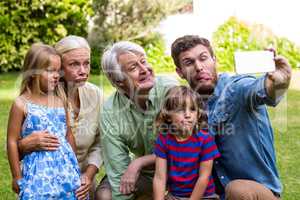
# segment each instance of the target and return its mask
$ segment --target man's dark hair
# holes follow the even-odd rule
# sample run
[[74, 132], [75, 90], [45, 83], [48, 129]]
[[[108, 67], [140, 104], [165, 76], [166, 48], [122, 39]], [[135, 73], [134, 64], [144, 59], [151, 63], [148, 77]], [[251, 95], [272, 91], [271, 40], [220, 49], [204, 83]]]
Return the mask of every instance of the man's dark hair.
[[185, 35], [185, 36], [178, 38], [174, 41], [171, 47], [171, 55], [176, 66], [176, 67], [180, 68], [179, 55], [183, 52], [193, 48], [198, 45], [202, 45], [206, 47], [208, 50], [212, 58], [213, 57], [214, 59], [214, 53], [212, 47], [210, 43], [207, 39], [200, 37], [196, 35]]

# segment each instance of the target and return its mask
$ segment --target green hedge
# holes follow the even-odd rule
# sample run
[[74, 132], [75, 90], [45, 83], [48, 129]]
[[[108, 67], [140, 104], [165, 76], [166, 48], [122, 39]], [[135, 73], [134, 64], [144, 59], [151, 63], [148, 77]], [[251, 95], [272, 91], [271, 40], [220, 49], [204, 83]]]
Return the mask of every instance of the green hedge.
[[0, 72], [6, 71], [17, 70], [21, 68], [24, 56], [30, 45], [35, 42], [41, 42], [49, 44], [53, 44], [68, 34], [73, 34], [87, 37], [87, 17], [89, 12], [91, 12], [91, 6], [88, 1], [84, 0], [24, 0], [20, 1], [10, 0], [0, 1]]
[[148, 61], [151, 65], [154, 70], [155, 73], [166, 72], [175, 72], [175, 66], [171, 57], [172, 56], [170, 56], [166, 54], [166, 50], [165, 43], [161, 35], [157, 33], [152, 33], [142, 39], [134, 41], [136, 42], [143, 46], [146, 52]]
[[[192, 0], [162, 0], [164, 1], [148, 0], [93, 0], [93, 9], [95, 14], [93, 18], [93, 26], [89, 35], [89, 41], [94, 52], [92, 58], [92, 73], [100, 73], [101, 69], [99, 68], [100, 64], [100, 56], [107, 45], [121, 40], [138, 41], [147, 41], [154, 37], [152, 31], [159, 23], [164, 18], [169, 15], [177, 12], [187, 6], [192, 4]], [[146, 48], [147, 53], [150, 55], [149, 59], [151, 63], [158, 67], [155, 68], [161, 69], [158, 65], [163, 66], [161, 65], [169, 64], [169, 61], [164, 61], [170, 59], [164, 57], [162, 40], [158, 38], [158, 40], [152, 40], [153, 43], [149, 44], [144, 42], [142, 46]], [[157, 54], [155, 58], [149, 54]], [[161, 58], [162, 63], [158, 62]]]
[[[234, 66], [233, 53], [237, 50], [263, 50], [268, 47], [274, 47], [279, 55], [281, 55], [287, 58], [293, 68], [300, 67], [300, 49], [296, 44], [285, 38], [279, 37], [275, 35], [268, 29], [262, 25], [250, 25], [243, 22], [234, 17], [231, 17], [214, 32], [212, 42], [216, 55], [218, 63], [218, 71], [234, 71]], [[155, 72], [175, 72], [175, 66], [171, 57], [165, 53], [166, 51], [165, 44], [162, 38], [159, 34], [149, 34], [148, 36], [135, 41], [140, 44], [145, 48], [148, 58], [149, 63], [151, 64]]]
[[299, 67], [300, 63], [300, 48], [296, 44], [285, 38], [278, 37], [272, 33], [272, 32], [262, 25], [249, 25], [241, 21], [234, 17], [230, 17], [224, 24], [219, 27], [213, 35], [213, 45], [215, 50], [218, 63], [218, 67], [220, 71], [233, 71], [234, 69], [233, 53], [237, 50], [263, 50], [269, 47], [274, 47], [277, 51], [277, 53], [284, 56], [288, 59], [290, 63], [293, 68]]
[[[50, 44], [53, 44], [66, 35], [71, 34], [87, 37], [87, 18], [97, 11], [92, 9], [92, 1], [80, 0], [24, 0], [20, 1], [8, 0], [0, 2], [0, 72], [16, 70], [20, 70], [26, 52], [31, 44], [39, 41]], [[257, 25], [251, 26], [242, 22], [232, 16], [224, 24], [219, 27], [213, 35], [212, 41], [216, 54], [220, 71], [233, 71], [233, 52], [236, 50], [261, 50], [271, 45], [277, 49], [278, 53], [288, 58], [293, 68], [300, 67], [300, 51], [299, 47], [287, 39], [278, 37], [262, 25]], [[133, 35], [131, 39], [141, 44], [145, 49], [147, 53], [149, 61], [154, 68], [155, 72], [174, 72], [175, 68], [171, 57], [165, 54], [166, 51], [164, 42], [159, 34], [154, 34], [150, 32], [143, 32], [141, 29], [142, 36]], [[104, 47], [115, 40], [103, 37], [101, 35], [93, 34], [89, 41], [92, 47], [92, 73], [100, 74], [100, 58]], [[190, 0], [177, 0], [181, 5], [185, 5]], [[110, 24], [109, 32], [117, 28]], [[125, 34], [123, 40], [127, 40], [129, 36]], [[178, 9], [174, 4], [172, 10]], [[118, 29], [125, 29], [121, 25]], [[103, 0], [102, 4], [109, 2]], [[128, 28], [131, 28], [132, 23]]]

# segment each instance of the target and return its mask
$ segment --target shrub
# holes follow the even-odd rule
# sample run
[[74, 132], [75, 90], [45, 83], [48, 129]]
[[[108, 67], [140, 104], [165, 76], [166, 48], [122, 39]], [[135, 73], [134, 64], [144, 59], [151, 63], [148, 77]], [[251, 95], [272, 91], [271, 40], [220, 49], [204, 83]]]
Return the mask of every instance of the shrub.
[[275, 36], [270, 30], [262, 25], [250, 25], [243, 22], [234, 17], [231, 17], [222, 25], [214, 32], [212, 41], [215, 51], [218, 63], [218, 67], [220, 71], [233, 71], [234, 67], [233, 52], [239, 50], [264, 50], [264, 49], [272, 46], [276, 49], [278, 53], [286, 57], [289, 61], [292, 67], [294, 68], [300, 65], [300, 54], [299, 56], [300, 48], [296, 44], [288, 40], [288, 39]]
[[[94, 50], [96, 49], [101, 54], [106, 46], [111, 43], [122, 40], [140, 41], [152, 36], [151, 30], [166, 16], [179, 10], [186, 5], [192, 2], [191, 0], [166, 0], [162, 1], [152, 0], [126, 0], [128, 1], [120, 0], [93, 0], [93, 7], [95, 14], [93, 20], [94, 24], [89, 34], [89, 40]], [[156, 49], [146, 51], [150, 53], [156, 53], [161, 54], [163, 46], [157, 39], [156, 44], [152, 43], [146, 47], [144, 42], [142, 47], [149, 48], [151, 46]], [[92, 63], [92, 72], [98, 72], [100, 64], [100, 59], [95, 58]], [[149, 60], [157, 65], [157, 60], [151, 60], [152, 56]], [[157, 44], [158, 47], [154, 46]]]
[[23, 0], [21, 1], [7, 0], [0, 2], [0, 71], [19, 70], [21, 67], [24, 56], [30, 45], [36, 42], [41, 42], [49, 44], [53, 44], [68, 34], [73, 34], [83, 36], [87, 36], [87, 19], [88, 13], [92, 11], [88, 1], [82, 0]]
[[296, 45], [292, 42], [286, 38], [281, 37], [275, 39], [275, 43], [277, 48], [278, 54], [283, 56], [287, 58], [293, 69], [294, 68], [299, 68], [300, 66], [300, 47]]
[[175, 72], [175, 66], [171, 57], [172, 56], [170, 56], [166, 54], [166, 50], [165, 43], [161, 35], [157, 33], [153, 33], [148, 35], [148, 37], [145, 37], [139, 40], [135, 40], [135, 42], [139, 43], [140, 45], [144, 47], [147, 55], [147, 59], [148, 61], [151, 65], [155, 73], [168, 72]]

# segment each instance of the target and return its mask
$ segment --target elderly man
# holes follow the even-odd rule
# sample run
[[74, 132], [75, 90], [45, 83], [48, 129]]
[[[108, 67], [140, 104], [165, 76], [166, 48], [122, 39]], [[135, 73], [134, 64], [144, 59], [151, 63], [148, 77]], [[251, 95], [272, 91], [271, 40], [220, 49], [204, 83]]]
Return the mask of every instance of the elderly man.
[[273, 143], [273, 133], [267, 111], [266, 105], [273, 106], [277, 105], [285, 92], [288, 88], [291, 76], [291, 70], [287, 60], [277, 55], [274, 59], [276, 66], [276, 71], [269, 73], [264, 76], [257, 78], [247, 75], [242, 75], [230, 76], [226, 74], [217, 75], [216, 66], [216, 59], [211, 46], [208, 40], [195, 36], [183, 36], [175, 41], [172, 45], [172, 55], [178, 75], [187, 80], [190, 86], [201, 95], [206, 97], [208, 116], [209, 131], [216, 135], [216, 140], [221, 156], [214, 164], [215, 174], [215, 181], [221, 190], [220, 193], [228, 199], [233, 200], [274, 200], [280, 198], [282, 188], [276, 167], [275, 153]]
[[140, 46], [132, 42], [122, 41], [115, 44], [104, 52], [102, 59], [102, 67], [105, 74], [117, 90], [108, 99], [104, 104], [101, 116], [101, 143], [103, 147], [103, 157], [107, 178], [103, 179], [97, 190], [97, 199], [132, 199], [136, 198], [147, 199], [152, 199], [152, 186], [153, 168], [156, 157], [152, 154], [153, 146], [156, 136], [153, 130], [153, 122], [155, 117], [158, 112], [162, 100], [169, 88], [177, 84], [175, 80], [164, 78], [155, 78], [151, 67], [147, 61], [144, 49]]

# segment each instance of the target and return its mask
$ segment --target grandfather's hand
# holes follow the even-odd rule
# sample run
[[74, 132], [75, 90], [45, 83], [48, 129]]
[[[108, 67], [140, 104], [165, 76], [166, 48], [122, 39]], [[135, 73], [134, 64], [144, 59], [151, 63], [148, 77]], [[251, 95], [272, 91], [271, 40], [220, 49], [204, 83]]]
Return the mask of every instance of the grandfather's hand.
[[35, 131], [33, 132], [29, 135], [19, 141], [19, 149], [24, 153], [28, 152], [41, 151], [56, 151], [59, 146], [59, 141], [57, 137], [51, 134], [46, 130], [44, 131]]
[[136, 189], [136, 183], [140, 174], [141, 166], [139, 161], [137, 160], [133, 160], [129, 165], [127, 169], [121, 178], [120, 183], [120, 192], [125, 195], [127, 195], [135, 191]]
[[92, 180], [87, 176], [88, 175], [82, 174], [80, 180], [81, 178], [81, 185], [76, 191], [76, 198], [77, 196], [78, 200], [82, 200], [87, 199], [88, 195], [89, 195], [89, 191], [92, 185]]

